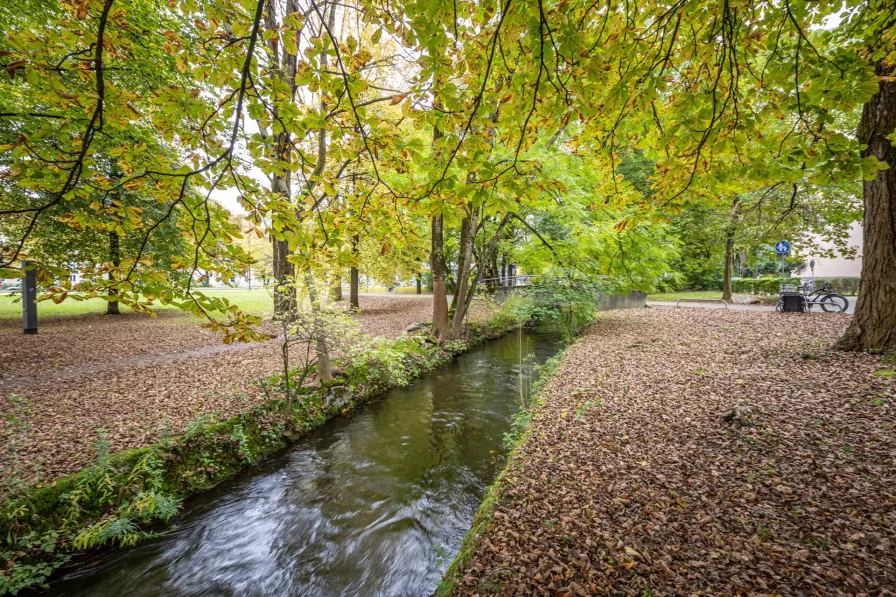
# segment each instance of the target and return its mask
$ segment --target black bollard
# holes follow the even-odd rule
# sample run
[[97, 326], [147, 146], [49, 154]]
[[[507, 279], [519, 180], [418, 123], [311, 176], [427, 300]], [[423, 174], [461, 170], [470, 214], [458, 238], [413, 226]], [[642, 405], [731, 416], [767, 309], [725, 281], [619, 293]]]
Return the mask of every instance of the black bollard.
[[36, 270], [26, 268], [30, 265], [28, 261], [22, 261], [22, 267], [25, 272], [22, 288], [23, 326], [24, 334], [38, 334], [37, 312], [37, 308], [35, 300], [37, 296], [36, 285]]

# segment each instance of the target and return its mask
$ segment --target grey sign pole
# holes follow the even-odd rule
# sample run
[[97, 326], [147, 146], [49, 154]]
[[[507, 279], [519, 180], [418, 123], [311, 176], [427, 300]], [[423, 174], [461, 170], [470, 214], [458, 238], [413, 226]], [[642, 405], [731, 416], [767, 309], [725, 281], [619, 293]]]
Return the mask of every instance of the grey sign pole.
[[786, 255], [791, 251], [791, 245], [789, 241], [785, 240], [779, 240], [775, 245], [775, 249], [776, 253], [780, 256], [781, 260], [781, 266], [780, 271], [782, 279], [782, 282], [785, 281], [785, 273], [784, 268]]
[[22, 261], [22, 267], [25, 272], [22, 289], [23, 326], [24, 334], [29, 334], [33, 335], [38, 333], [37, 308], [35, 300], [37, 296], [36, 270], [27, 268], [31, 263], [27, 261]]

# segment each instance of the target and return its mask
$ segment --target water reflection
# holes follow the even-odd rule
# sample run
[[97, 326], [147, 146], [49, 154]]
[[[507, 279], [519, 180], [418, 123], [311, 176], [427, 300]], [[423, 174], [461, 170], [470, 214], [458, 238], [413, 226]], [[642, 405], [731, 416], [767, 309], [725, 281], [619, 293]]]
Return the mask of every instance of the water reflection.
[[311, 433], [283, 455], [253, 468], [250, 472], [189, 503], [175, 531], [139, 547], [116, 554], [100, 566], [57, 583], [51, 594], [71, 596], [234, 596], [277, 595], [342, 596], [429, 596], [454, 556], [486, 489], [503, 464], [502, 438], [514, 413], [528, 400], [535, 361], [540, 363], [557, 351], [560, 337], [543, 331], [522, 330], [479, 348], [429, 375]]

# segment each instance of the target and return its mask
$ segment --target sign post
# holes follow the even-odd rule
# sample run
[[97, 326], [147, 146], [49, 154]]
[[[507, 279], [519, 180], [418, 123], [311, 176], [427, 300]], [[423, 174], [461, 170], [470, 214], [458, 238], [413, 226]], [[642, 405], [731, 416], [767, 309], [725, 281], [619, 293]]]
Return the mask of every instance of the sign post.
[[37, 312], [36, 300], [37, 296], [36, 285], [36, 271], [33, 269], [29, 269], [30, 262], [26, 261], [21, 261], [22, 268], [25, 272], [22, 287], [23, 330], [24, 334], [33, 335], [38, 333]]
[[784, 279], [784, 269], [785, 259], [787, 255], [791, 249], [791, 245], [789, 241], [785, 240], [781, 240], [776, 243], [774, 248], [776, 252], [781, 258], [781, 272], [782, 282]]

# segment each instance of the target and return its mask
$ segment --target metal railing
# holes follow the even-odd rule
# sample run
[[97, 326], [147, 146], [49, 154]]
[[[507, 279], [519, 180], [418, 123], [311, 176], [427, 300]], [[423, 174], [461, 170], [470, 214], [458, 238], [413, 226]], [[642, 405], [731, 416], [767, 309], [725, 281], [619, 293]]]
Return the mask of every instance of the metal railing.
[[[522, 287], [544, 282], [549, 281], [562, 281], [575, 282], [578, 278], [567, 276], [524, 275], [516, 275], [512, 276], [506, 276], [481, 279], [479, 283], [487, 287], [499, 288], [514, 287]], [[580, 281], [611, 279], [610, 276], [602, 275], [594, 275]]]
[[728, 302], [722, 299], [708, 299], [686, 298], [681, 298], [676, 301], [675, 307], [680, 307], [679, 303], [683, 301], [692, 302], [720, 302], [724, 304], [726, 311], [728, 308]]
[[479, 283], [486, 287], [498, 288], [507, 287], [517, 287], [528, 286], [536, 276], [530, 275], [515, 275], [513, 276], [507, 276], [481, 279]]

